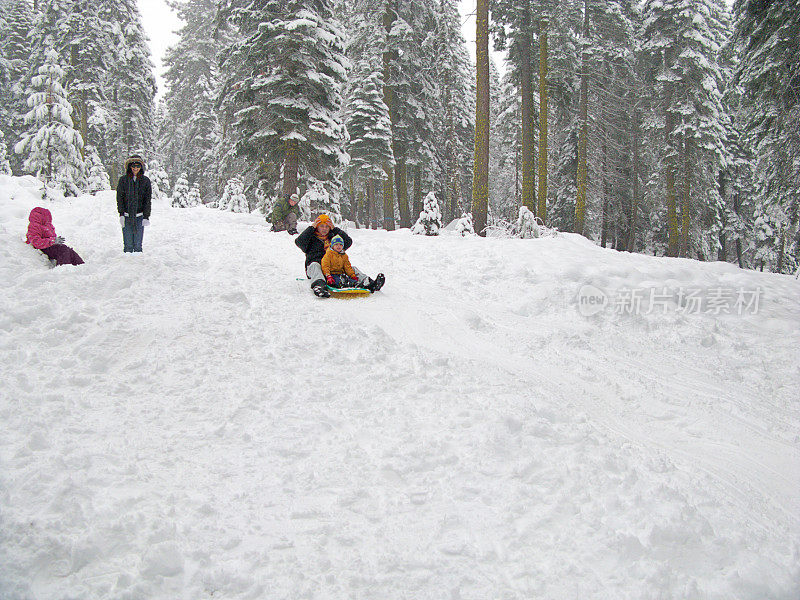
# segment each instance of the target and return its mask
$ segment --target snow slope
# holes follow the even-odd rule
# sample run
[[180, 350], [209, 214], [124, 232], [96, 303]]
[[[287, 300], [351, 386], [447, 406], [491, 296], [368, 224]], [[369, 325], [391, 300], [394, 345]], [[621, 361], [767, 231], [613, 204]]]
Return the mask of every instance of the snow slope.
[[[32, 178], [0, 178], [0, 599], [22, 599], [414, 599], [787, 599], [800, 598], [800, 283], [791, 277], [738, 270], [730, 265], [616, 253], [569, 234], [535, 240], [411, 236], [409, 232], [352, 230], [351, 262], [371, 274], [387, 274], [385, 290], [364, 300], [317, 300], [302, 281], [302, 256], [287, 233], [269, 234], [259, 216], [155, 206], [141, 255], [124, 255], [112, 192], [49, 203], [57, 232], [84, 257], [85, 266], [49, 269], [41, 254], [22, 243], [29, 210], [40, 203]], [[668, 302], [657, 310], [626, 311], [626, 292], [699, 290], [709, 304], [702, 312]], [[710, 301], [721, 290], [760, 290], [758, 307], [712, 314]], [[604, 291], [610, 304], [592, 316], [582, 290]]]

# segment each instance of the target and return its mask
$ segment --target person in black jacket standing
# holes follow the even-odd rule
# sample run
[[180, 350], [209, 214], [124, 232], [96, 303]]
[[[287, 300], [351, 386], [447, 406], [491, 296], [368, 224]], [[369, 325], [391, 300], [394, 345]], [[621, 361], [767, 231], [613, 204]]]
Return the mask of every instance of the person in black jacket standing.
[[126, 174], [119, 179], [117, 186], [117, 207], [123, 232], [124, 252], [142, 252], [142, 246], [144, 227], [148, 225], [151, 211], [151, 197], [152, 191], [150, 179], [144, 175], [145, 169], [145, 163], [140, 155], [133, 155], [125, 161]]
[[[315, 295], [322, 297], [329, 297], [330, 293], [326, 287], [326, 280], [320, 264], [328, 248], [333, 237], [338, 235], [342, 238], [345, 251], [352, 245], [352, 240], [346, 232], [335, 226], [328, 215], [322, 214], [306, 229], [295, 239], [295, 243], [306, 255], [305, 265], [307, 277], [311, 280], [311, 288]], [[381, 289], [385, 281], [385, 276], [380, 272], [374, 280], [363, 273], [357, 268], [353, 267], [358, 279], [359, 285], [373, 293]]]

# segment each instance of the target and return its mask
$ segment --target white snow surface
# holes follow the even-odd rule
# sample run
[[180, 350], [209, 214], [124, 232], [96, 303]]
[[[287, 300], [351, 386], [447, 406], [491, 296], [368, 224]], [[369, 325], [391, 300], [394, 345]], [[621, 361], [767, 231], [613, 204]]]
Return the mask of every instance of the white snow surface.
[[[29, 210], [41, 203], [36, 179], [0, 177], [0, 597], [5, 600], [60, 599], [362, 599], [467, 600], [506, 599], [797, 599], [800, 595], [800, 356], [800, 282], [788, 276], [739, 270], [731, 265], [618, 253], [571, 234], [528, 240], [352, 230], [351, 262], [372, 276], [383, 270], [388, 283], [374, 296], [352, 300], [315, 298], [302, 278], [303, 257], [287, 233], [270, 234], [262, 216], [155, 204], [142, 254], [124, 255], [113, 192], [49, 202], [57, 232], [87, 260], [85, 266], [49, 268], [42, 254], [23, 243]], [[611, 293], [628, 288], [761, 288], [756, 314], [691, 313], [673, 305], [646, 315], [615, 314], [611, 306], [589, 317], [578, 311], [579, 291], [587, 284]]]

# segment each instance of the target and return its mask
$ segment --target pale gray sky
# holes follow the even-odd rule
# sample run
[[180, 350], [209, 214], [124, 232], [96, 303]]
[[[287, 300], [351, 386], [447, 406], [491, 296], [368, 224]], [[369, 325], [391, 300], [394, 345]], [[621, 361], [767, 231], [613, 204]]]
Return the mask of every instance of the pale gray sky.
[[153, 61], [156, 67], [156, 75], [158, 86], [158, 98], [162, 97], [164, 93], [163, 68], [162, 59], [167, 48], [179, 41], [176, 32], [182, 25], [176, 14], [168, 7], [165, 0], [137, 0], [140, 11], [142, 15], [144, 29], [150, 39], [150, 47]]

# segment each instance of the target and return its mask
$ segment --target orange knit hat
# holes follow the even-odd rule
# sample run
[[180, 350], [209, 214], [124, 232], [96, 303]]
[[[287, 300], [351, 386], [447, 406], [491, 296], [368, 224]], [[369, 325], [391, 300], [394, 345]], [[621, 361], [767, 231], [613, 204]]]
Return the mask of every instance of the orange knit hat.
[[327, 214], [320, 214], [313, 223], [313, 227], [316, 228], [321, 224], [325, 223], [331, 228], [335, 227], [331, 218]]

